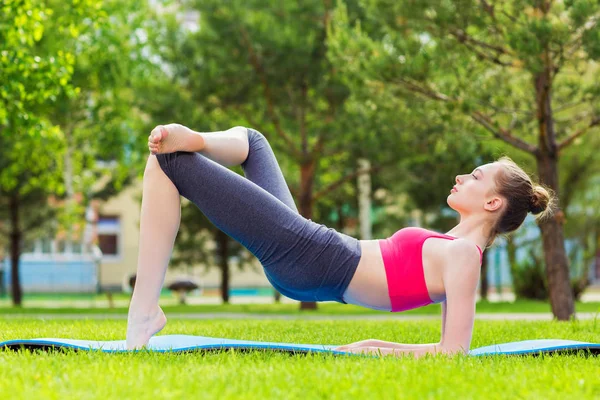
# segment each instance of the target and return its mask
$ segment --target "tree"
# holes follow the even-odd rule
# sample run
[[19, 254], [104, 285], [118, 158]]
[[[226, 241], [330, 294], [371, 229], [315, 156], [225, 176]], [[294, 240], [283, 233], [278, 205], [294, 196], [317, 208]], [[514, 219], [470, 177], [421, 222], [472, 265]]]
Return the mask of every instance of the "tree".
[[[345, 74], [362, 75], [369, 86], [384, 86], [386, 91], [411, 99], [418, 97], [432, 101], [456, 114], [456, 118], [472, 121], [474, 130], [483, 131], [534, 158], [540, 180], [560, 196], [558, 162], [563, 151], [600, 126], [600, 83], [591, 78], [598, 71], [593, 62], [600, 57], [600, 28], [598, 23], [600, 4], [596, 1], [510, 1], [495, 5], [483, 0], [447, 2], [433, 0], [417, 2], [407, 1], [372, 0], [360, 2], [368, 19], [380, 24], [365, 27], [354, 23], [342, 2], [332, 23], [331, 54]], [[566, 320], [574, 314], [574, 304], [569, 283], [569, 267], [564, 245], [562, 211], [558, 210], [554, 217], [540, 223], [552, 310], [557, 319]]]
[[[57, 190], [59, 186], [55, 155], [60, 153], [62, 146], [61, 132], [39, 113], [45, 102], [52, 101], [63, 91], [71, 92], [72, 88], [68, 83], [73, 70], [73, 55], [63, 50], [48, 53], [36, 45], [43, 36], [53, 10], [42, 2], [25, 0], [20, 2], [8, 1], [0, 5], [0, 41], [4, 44], [0, 60], [0, 68], [3, 72], [0, 93], [0, 195], [7, 199], [10, 224], [11, 282], [14, 305], [20, 306], [22, 296], [19, 279], [18, 268], [23, 236], [23, 230], [20, 205], [24, 197], [43, 188], [50, 191]], [[67, 27], [77, 25], [71, 14], [60, 19], [62, 32], [68, 32]], [[84, 9], [90, 5], [85, 1], [71, 9]]]
[[[23, 240], [40, 234], [40, 224], [50, 225], [44, 234], [64, 233], [69, 240], [82, 233], [85, 203], [92, 197], [98, 198], [115, 194], [131, 181], [137, 169], [141, 175], [141, 155], [145, 148], [146, 137], [136, 134], [140, 121], [139, 113], [134, 112], [133, 78], [147, 66], [141, 55], [143, 44], [134, 38], [148, 17], [143, 6], [135, 2], [109, 1], [102, 3], [88, 0], [65, 4], [56, 0], [43, 2], [7, 2], [3, 7], [0, 37], [7, 44], [2, 56], [2, 70], [7, 72], [2, 79], [0, 118], [0, 168], [0, 195], [6, 197], [10, 216], [13, 302], [20, 306], [22, 294], [19, 281], [18, 266]], [[97, 193], [92, 193], [91, 186], [106, 172], [113, 174], [110, 182]], [[98, 166], [97, 160], [113, 162], [117, 167], [111, 169]]]

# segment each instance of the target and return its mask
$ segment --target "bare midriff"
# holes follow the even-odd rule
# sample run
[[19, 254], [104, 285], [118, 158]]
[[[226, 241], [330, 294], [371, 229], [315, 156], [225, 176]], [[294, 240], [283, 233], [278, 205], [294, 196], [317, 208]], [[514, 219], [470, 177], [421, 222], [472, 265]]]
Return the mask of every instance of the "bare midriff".
[[350, 304], [355, 304], [374, 309], [389, 311], [391, 307], [386, 275], [382, 254], [378, 240], [360, 240], [362, 254], [356, 271], [344, 295], [344, 301]]

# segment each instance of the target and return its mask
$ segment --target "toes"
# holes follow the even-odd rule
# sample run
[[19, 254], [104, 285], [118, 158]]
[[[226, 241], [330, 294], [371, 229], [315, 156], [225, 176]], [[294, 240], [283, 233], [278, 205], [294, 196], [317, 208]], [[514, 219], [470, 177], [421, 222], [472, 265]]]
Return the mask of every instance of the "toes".
[[150, 135], [149, 140], [150, 141], [154, 143], [158, 143], [162, 138], [162, 129], [163, 127], [159, 125], [152, 130]]
[[158, 127], [159, 129], [160, 134], [162, 135], [161, 138], [166, 138], [168, 135], [168, 130], [162, 125]]

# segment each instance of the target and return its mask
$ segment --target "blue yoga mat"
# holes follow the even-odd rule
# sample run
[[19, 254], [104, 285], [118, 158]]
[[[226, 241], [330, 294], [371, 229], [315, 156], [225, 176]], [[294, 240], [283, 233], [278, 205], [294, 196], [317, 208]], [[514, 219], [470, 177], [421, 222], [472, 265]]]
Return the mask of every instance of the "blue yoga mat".
[[[159, 352], [178, 352], [224, 350], [232, 349], [243, 350], [267, 350], [294, 353], [329, 353], [339, 355], [355, 355], [353, 354], [333, 350], [338, 345], [319, 345], [252, 341], [185, 335], [163, 335], [151, 337], [147, 348], [152, 351]], [[552, 353], [573, 353], [584, 350], [596, 355], [600, 354], [600, 344], [585, 342], [565, 340], [543, 339], [496, 344], [471, 350], [469, 354], [473, 356], [494, 355], [514, 355]], [[131, 351], [125, 349], [125, 340], [106, 341], [81, 340], [57, 338], [38, 338], [34, 339], [19, 339], [0, 342], [0, 348], [16, 350], [21, 348], [46, 350], [51, 348], [83, 350], [98, 350], [109, 353]]]

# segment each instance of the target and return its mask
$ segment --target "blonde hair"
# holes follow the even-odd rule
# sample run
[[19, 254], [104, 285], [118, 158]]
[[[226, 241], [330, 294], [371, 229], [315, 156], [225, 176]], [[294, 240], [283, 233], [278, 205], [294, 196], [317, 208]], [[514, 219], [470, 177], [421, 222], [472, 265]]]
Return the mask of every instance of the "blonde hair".
[[553, 214], [555, 206], [555, 199], [554, 192], [549, 188], [539, 184], [533, 183], [529, 175], [511, 159], [508, 157], [504, 156], [496, 161], [504, 167], [499, 170], [495, 177], [496, 189], [496, 193], [501, 196], [506, 200], [506, 204], [492, 228], [490, 240], [489, 244], [492, 244], [497, 235], [513, 232], [522, 225], [529, 211], [535, 215], [538, 221], [547, 218]]

